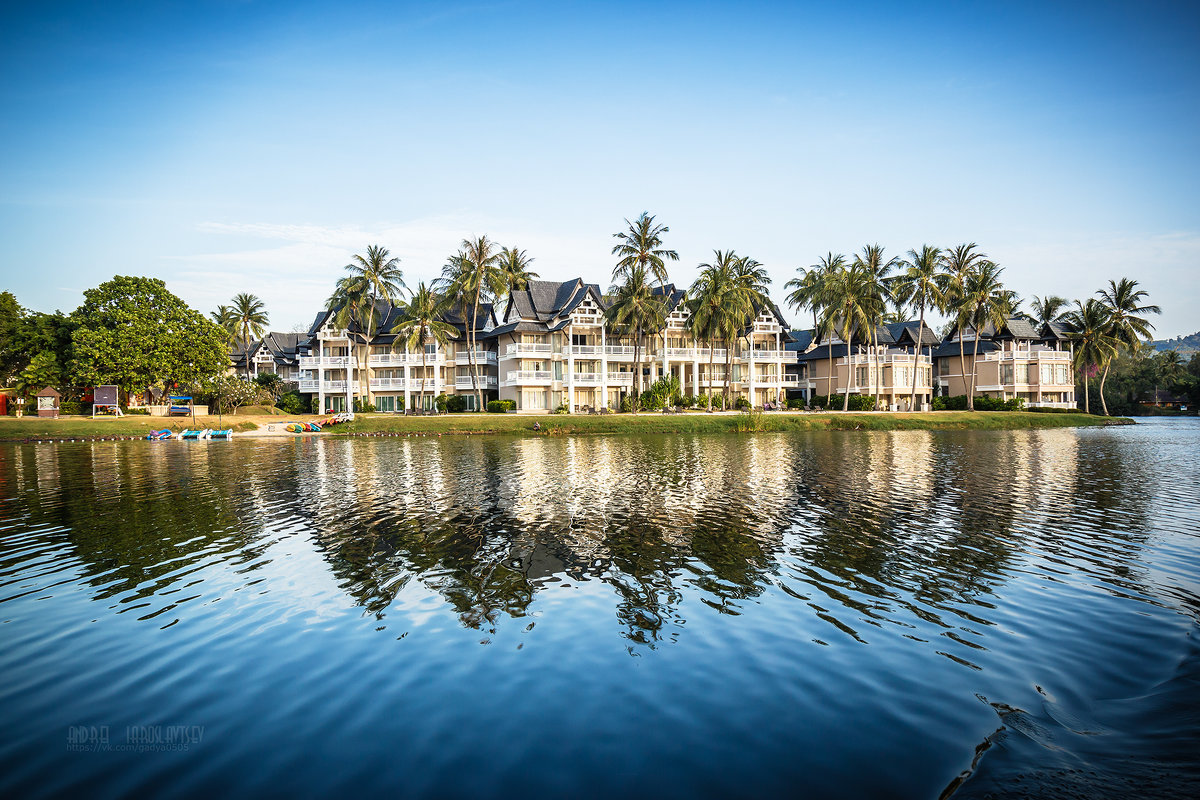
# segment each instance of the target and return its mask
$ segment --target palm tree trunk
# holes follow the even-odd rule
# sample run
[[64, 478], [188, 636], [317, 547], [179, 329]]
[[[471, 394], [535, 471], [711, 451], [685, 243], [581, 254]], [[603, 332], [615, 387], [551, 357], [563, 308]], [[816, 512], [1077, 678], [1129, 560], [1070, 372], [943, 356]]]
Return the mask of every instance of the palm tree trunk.
[[920, 351], [922, 342], [924, 322], [924, 304], [922, 303], [920, 307], [920, 313], [918, 335], [918, 339], [915, 350], [914, 356], [912, 389], [910, 399], [910, 411], [916, 411], [915, 400]]
[[422, 358], [422, 370], [421, 385], [419, 394], [420, 398], [420, 402], [423, 411], [423, 400], [425, 391], [427, 363], [424, 342], [423, 339], [420, 343]]
[[[964, 383], [964, 390], [966, 387], [965, 353], [962, 336], [964, 328], [960, 325], [958, 327], [958, 338], [960, 353], [960, 376]], [[968, 399], [968, 405], [970, 402]]]
[[710, 353], [708, 379], [708, 384], [706, 395], [707, 407], [707, 411], [711, 412], [712, 408], [712, 381], [714, 357], [714, 342], [710, 338], [709, 345]]
[[722, 410], [728, 410], [732, 391], [731, 385], [732, 377], [732, 371], [733, 351], [736, 341], [731, 345], [730, 341], [725, 341], [727, 354], [726, 357], [726, 371], [724, 385]]
[[830, 336], [828, 347], [828, 358], [829, 374], [827, 382], [827, 390], [826, 401], [824, 405], [827, 411], [832, 404], [832, 392], [834, 381], [834, 362], [832, 354], [832, 336]]
[[[1088, 378], [1086, 368], [1082, 373], [1085, 392], [1085, 413], [1090, 414], [1090, 402]], [[1157, 397], [1157, 388], [1156, 390], [1156, 399]]]
[[1110, 363], [1106, 361], [1099, 388], [1100, 398], [1101, 399], [1103, 412], [1105, 416], [1109, 416], [1109, 414], [1104, 393], [1105, 382], [1109, 371]]
[[872, 375], [875, 385], [875, 390], [874, 394], [875, 402], [874, 410], [879, 410], [880, 393], [882, 378], [882, 365], [878, 360], [879, 356], [878, 351], [878, 332], [876, 327], [872, 334], [872, 360], [871, 365]]
[[978, 348], [979, 338], [977, 333], [974, 343], [973, 350], [973, 364], [972, 373], [968, 395], [968, 410], [974, 411], [974, 396], [976, 383], [978, 364]]
[[635, 336], [634, 353], [634, 359], [635, 371], [632, 389], [633, 396], [631, 405], [632, 413], [637, 414], [639, 410], [640, 400], [640, 391], [642, 379], [641, 348], [641, 329], [639, 325], [634, 331]]
[[482, 389], [479, 385], [478, 367], [475, 357], [475, 329], [479, 308], [481, 286], [477, 287], [474, 296], [474, 311], [472, 317], [467, 323], [467, 337], [469, 369], [472, 376], [472, 386], [477, 402], [477, 411], [483, 410]]
[[853, 371], [854, 367], [851, 356], [852, 350], [852, 332], [847, 337], [847, 357], [848, 373], [846, 390], [844, 395], [843, 412], [848, 411], [848, 405], [849, 391], [853, 375]]

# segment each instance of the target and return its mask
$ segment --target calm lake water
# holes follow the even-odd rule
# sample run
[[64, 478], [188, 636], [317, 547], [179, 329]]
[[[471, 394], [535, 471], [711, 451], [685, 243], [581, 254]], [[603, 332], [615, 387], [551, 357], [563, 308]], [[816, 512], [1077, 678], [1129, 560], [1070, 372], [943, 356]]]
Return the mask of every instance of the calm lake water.
[[469, 438], [0, 445], [0, 794], [6, 797], [160, 795], [649, 796], [657, 797], [835, 796], [1196, 796], [1200, 787], [1200, 423], [1170, 419], [1114, 429], [541, 439]]

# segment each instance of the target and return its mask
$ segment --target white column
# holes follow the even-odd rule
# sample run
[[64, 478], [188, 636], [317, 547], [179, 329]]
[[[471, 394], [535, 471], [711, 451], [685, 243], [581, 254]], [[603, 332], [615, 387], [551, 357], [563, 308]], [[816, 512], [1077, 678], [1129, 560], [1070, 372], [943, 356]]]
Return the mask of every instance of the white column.
[[404, 379], [404, 403], [406, 412], [412, 410], [411, 401], [411, 393], [410, 389], [412, 379], [408, 359], [407, 348], [405, 351], [404, 362], [402, 372]]
[[575, 403], [574, 370], [573, 335], [573, 323], [568, 325], [566, 334], [567, 344], [567, 363], [566, 367], [567, 371], [566, 379], [567, 393], [567, 404], [569, 413], [574, 413]]
[[605, 328], [601, 324], [600, 329], [600, 370], [601, 368], [600, 399], [599, 404], [601, 408], [607, 408], [607, 382], [608, 366], [606, 352], [606, 341]]

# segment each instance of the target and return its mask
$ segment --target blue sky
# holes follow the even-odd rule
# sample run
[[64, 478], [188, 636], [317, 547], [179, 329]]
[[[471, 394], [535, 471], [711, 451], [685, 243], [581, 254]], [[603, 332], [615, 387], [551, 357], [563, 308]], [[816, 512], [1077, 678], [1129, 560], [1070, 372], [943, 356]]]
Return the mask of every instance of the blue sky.
[[715, 247], [750, 254], [767, 265], [777, 285], [828, 251], [849, 252], [876, 241], [896, 255], [922, 244], [973, 241], [1005, 267], [1008, 284], [1023, 294], [1087, 296], [1111, 277], [1136, 277], [1164, 309], [1157, 331], [1169, 337], [1200, 330], [1200, 7], [1193, 3], [991, 3], [649, 4], [509, 3], [449, 4], [196, 2], [123, 4], [7, 3], [0, 12], [0, 283], [35, 310], [74, 309], [84, 289], [117, 274], [152, 274], [205, 313], [242, 290], [266, 300], [274, 329], [289, 330], [310, 320], [351, 255], [379, 242], [400, 256], [409, 283], [432, 279], [463, 237], [482, 233], [529, 250], [542, 277], [609, 282], [611, 234], [644, 209], [671, 227], [666, 241], [682, 256], [671, 276], [686, 285]]

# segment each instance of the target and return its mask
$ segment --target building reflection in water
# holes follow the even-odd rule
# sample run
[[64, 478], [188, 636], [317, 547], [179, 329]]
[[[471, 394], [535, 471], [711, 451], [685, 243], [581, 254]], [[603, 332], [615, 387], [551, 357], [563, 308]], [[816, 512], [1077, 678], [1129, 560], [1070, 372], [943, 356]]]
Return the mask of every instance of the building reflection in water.
[[[1135, 462], [1095, 445], [1083, 451], [1076, 431], [1050, 430], [1006, 433], [854, 432], [799, 435], [533, 438], [337, 439], [209, 443], [104, 443], [0, 448], [0, 482], [10, 519], [33, 519], [69, 544], [97, 594], [150, 617], [172, 610], [190, 597], [158, 594], [184, 570], [225, 569], [245, 585], [275, 560], [310, 558], [352, 603], [385, 625], [393, 622], [402, 592], [428, 592], [452, 608], [461, 625], [490, 635], [507, 619], [526, 618], [550, 585], [590, 583], [611, 593], [620, 636], [631, 652], [659, 647], [681, 634], [680, 608], [687, 597], [715, 613], [742, 616], [765, 592], [783, 592], [805, 603], [832, 635], [867, 640], [874, 629], [920, 622], [971, 647], [980, 622], [973, 609], [988, 603], [1031, 547], [1063, 559], [1084, 560], [1113, 587], [1138, 586], [1137, 549], [1147, 534], [1144, 484], [1155, 480]], [[1119, 535], [1105, 517], [1122, 518]], [[1081, 545], [1080, 528], [1095, 538]]]

